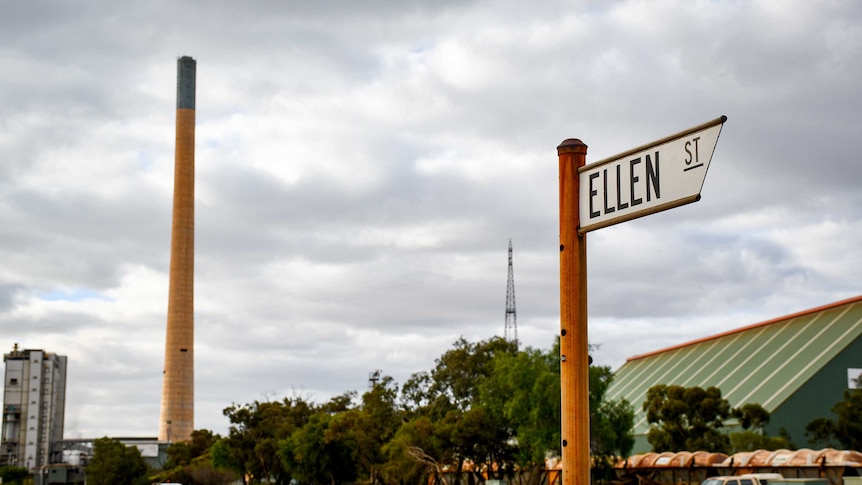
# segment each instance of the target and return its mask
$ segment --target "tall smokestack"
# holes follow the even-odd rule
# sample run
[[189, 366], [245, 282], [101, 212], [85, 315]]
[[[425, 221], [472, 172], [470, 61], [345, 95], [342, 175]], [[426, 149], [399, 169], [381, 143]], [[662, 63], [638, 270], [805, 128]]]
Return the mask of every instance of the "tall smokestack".
[[171, 249], [169, 293], [164, 369], [159, 430], [159, 441], [189, 441], [194, 427], [194, 174], [196, 60], [185, 55], [177, 60], [177, 92], [175, 170]]

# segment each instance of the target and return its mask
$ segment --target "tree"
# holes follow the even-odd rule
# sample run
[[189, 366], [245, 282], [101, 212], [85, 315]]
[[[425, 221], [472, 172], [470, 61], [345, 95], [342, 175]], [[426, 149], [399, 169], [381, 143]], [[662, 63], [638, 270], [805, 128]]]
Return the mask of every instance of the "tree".
[[[561, 435], [560, 368], [559, 341], [547, 352], [530, 348], [520, 351], [510, 342], [497, 338], [472, 344], [462, 338], [455, 342], [452, 348], [437, 360], [433, 371], [414, 374], [402, 388], [402, 400], [408, 420], [386, 447], [388, 474], [398, 470], [416, 477], [420, 473], [437, 474], [445, 466], [457, 473], [466, 461], [472, 462], [485, 477], [478, 479], [513, 478], [516, 470], [527, 473], [527, 484], [539, 483], [543, 476], [546, 456], [560, 454]], [[611, 457], [629, 453], [634, 441], [631, 431], [634, 413], [627, 401], [605, 402], [605, 394], [613, 374], [609, 367], [592, 367], [590, 371], [590, 405], [593, 451], [601, 454], [600, 463], [611, 463]], [[404, 460], [405, 455], [411, 457], [413, 462]], [[456, 474], [456, 483], [462, 479]]]
[[591, 426], [590, 435], [590, 445], [593, 465], [604, 478], [614, 479], [613, 465], [618, 457], [628, 456], [634, 445], [634, 438], [632, 430], [634, 423], [634, 410], [630, 403], [623, 398], [618, 401], [602, 400], [597, 409], [591, 410], [590, 417]]
[[453, 348], [437, 359], [435, 368], [431, 373], [432, 381], [430, 392], [432, 396], [445, 398], [449, 405], [449, 409], [454, 408], [465, 411], [477, 403], [480, 383], [491, 375], [493, 368], [493, 360], [495, 356], [503, 354], [514, 354], [517, 350], [514, 343], [498, 337], [472, 344], [461, 337], [454, 343]]
[[368, 483], [379, 483], [378, 474], [384, 460], [381, 448], [394, 434], [402, 422], [395, 404], [397, 387], [391, 377], [386, 376], [369, 391], [362, 396], [362, 405], [356, 409], [351, 403], [356, 393], [350, 392], [334, 397], [327, 403], [317, 408], [304, 425], [297, 429], [287, 438], [279, 441], [279, 454], [284, 470], [295, 479], [304, 483], [327, 483], [336, 484], [361, 478]]
[[792, 448], [791, 444], [785, 432], [785, 436], [766, 436], [764, 429], [765, 425], [770, 421], [770, 413], [758, 403], [748, 403], [731, 411], [731, 415], [738, 419], [743, 431], [731, 432], [729, 436], [732, 453], [763, 449], [768, 450], [774, 450]]
[[384, 445], [392, 439], [402, 424], [404, 415], [398, 408], [397, 403], [398, 387], [390, 376], [385, 376], [367, 392], [362, 395], [362, 403], [358, 409], [336, 415], [331, 425], [332, 437], [352, 441], [356, 444], [357, 473], [362, 480], [372, 484], [380, 482], [380, 472], [386, 461], [386, 457], [383, 451]]
[[769, 423], [770, 417], [770, 413], [758, 403], [747, 403], [742, 406], [731, 411], [731, 415], [739, 420], [739, 422], [743, 429], [753, 429], [762, 430], [765, 425]]
[[192, 431], [189, 442], [177, 442], [170, 445], [167, 450], [167, 460], [163, 468], [167, 470], [190, 465], [194, 459], [202, 456], [208, 453], [213, 444], [220, 439], [220, 436], [214, 434], [209, 430], [202, 429]]
[[[299, 399], [229, 406], [223, 413], [232, 421], [227, 438], [211, 437], [209, 454], [214, 467], [232, 470], [249, 483], [287, 483], [294, 480], [304, 485], [355, 481], [371, 485], [389, 483], [439, 483], [444, 469], [455, 473], [454, 485], [462, 484], [464, 463], [473, 463], [473, 470], [466, 476], [470, 484], [489, 479], [514, 478], [515, 471], [531, 470], [528, 485], [541, 481], [546, 456], [560, 453], [560, 369], [559, 342], [548, 353], [529, 348], [519, 353], [514, 343], [497, 337], [472, 344], [461, 337], [436, 362], [432, 371], [415, 373], [400, 389], [387, 375], [362, 396], [360, 404], [353, 406], [356, 392], [345, 392], [319, 407]], [[630, 430], [634, 414], [626, 401], [605, 402], [605, 393], [613, 375], [607, 367], [590, 368], [590, 394], [593, 451], [605, 456], [628, 454], [633, 442]], [[185, 464], [194, 453], [188, 445], [171, 449], [171, 464]]]
[[[460, 484], [462, 465], [468, 460], [480, 465], [487, 463], [496, 456], [502, 456], [502, 448], [506, 447], [507, 430], [500, 427], [504, 424], [486, 412], [475, 409], [480, 407], [480, 384], [491, 376], [497, 356], [517, 353], [516, 344], [498, 337], [476, 343], [470, 343], [462, 337], [454, 343], [453, 347], [436, 360], [435, 368], [430, 372], [415, 373], [405, 384], [402, 393], [402, 402], [405, 408], [405, 416], [409, 421], [426, 417], [432, 422], [434, 439], [448, 444], [440, 450], [426, 449], [417, 443], [401, 443], [411, 449], [411, 454], [426, 463], [435, 463], [448, 466], [455, 471], [455, 484]], [[406, 439], [405, 434], [398, 439]], [[450, 450], [444, 454], [442, 450]]]
[[240, 450], [234, 447], [227, 438], [221, 438], [212, 445], [210, 452], [213, 465], [216, 469], [221, 469], [228, 470], [235, 473], [239, 476], [243, 477], [243, 483], [245, 483], [244, 472], [245, 468], [244, 453]]
[[401, 389], [401, 405], [405, 412], [407, 419], [411, 419], [417, 414], [422, 414], [427, 415], [427, 410], [431, 403], [432, 396], [431, 387], [432, 381], [431, 374], [426, 371], [421, 371], [412, 374], [404, 384]]
[[475, 473], [483, 474], [492, 479], [502, 478], [513, 470], [511, 465], [514, 461], [514, 449], [511, 428], [506, 421], [492, 414], [489, 410], [482, 406], [475, 406], [464, 412], [456, 411], [450, 412], [451, 433], [450, 437], [456, 455], [473, 464]]
[[529, 348], [514, 354], [500, 354], [495, 357], [492, 374], [480, 387], [480, 403], [500, 424], [496, 428], [508, 431], [508, 435], [498, 437], [501, 447], [496, 458], [501, 472], [513, 473], [515, 466], [528, 473], [527, 483], [532, 485], [540, 482], [544, 473], [545, 458], [550, 454], [560, 455], [561, 432], [560, 371], [558, 348], [545, 352]]
[[832, 419], [821, 417], [810, 422], [806, 425], [805, 434], [808, 439], [808, 443], [813, 446], [821, 448], [835, 448], [840, 446], [837, 442], [835, 435], [837, 428], [836, 424]]
[[145, 485], [149, 483], [147, 476], [148, 468], [139, 451], [136, 447], [128, 447], [118, 441], [106, 437], [95, 440], [92, 459], [86, 469], [87, 483], [93, 485], [136, 484]]
[[198, 466], [194, 465], [187, 469], [190, 475], [189, 479], [182, 481], [174, 479], [169, 482], [197, 485], [228, 485], [236, 483], [238, 479], [237, 475], [228, 471], [218, 469], [208, 465], [202, 465]]
[[647, 439], [655, 452], [688, 450], [693, 451], [702, 450], [727, 453], [731, 450], [729, 437], [720, 431], [726, 419], [731, 416], [731, 407], [728, 401], [722, 397], [720, 389], [713, 387], [705, 389], [698, 387], [667, 386], [662, 384], [651, 387], [647, 392], [647, 396], [642, 409], [646, 411], [648, 423], [656, 425], [649, 428]]
[[609, 366], [589, 366], [590, 438], [590, 451], [593, 458], [594, 465], [606, 472], [610, 471], [615, 457], [628, 456], [634, 445], [634, 438], [632, 430], [634, 423], [634, 410], [628, 400], [610, 401], [606, 399], [606, 392], [613, 378], [613, 373]]
[[442, 478], [445, 465], [455, 461], [448, 434], [442, 431], [443, 427], [441, 421], [433, 421], [427, 416], [417, 416], [402, 425], [391, 440], [383, 447], [382, 451], [387, 459], [381, 474], [393, 483], [401, 482], [406, 483], [432, 483], [437, 484]]
[[835, 404], [831, 410], [835, 415], [835, 419], [823, 418], [815, 419], [806, 426], [805, 434], [811, 446], [828, 447], [841, 447], [845, 449], [856, 450], [862, 449], [862, 389], [858, 388], [862, 383], [862, 377], [857, 382], [857, 388], [845, 390], [843, 394], [843, 399]]
[[242, 405], [233, 404], [222, 412], [230, 419], [229, 434], [227, 438], [216, 443], [217, 447], [214, 453], [214, 464], [234, 471], [251, 484], [270, 481], [280, 485], [290, 482], [290, 476], [284, 469], [279, 454], [279, 441], [289, 438], [298, 429], [305, 425], [310, 417], [315, 411], [310, 404], [300, 398], [286, 398], [281, 401], [254, 402], [250, 404]]
[[357, 476], [356, 460], [357, 448], [356, 443], [342, 434], [332, 433], [330, 427], [336, 417], [324, 411], [319, 411], [313, 415], [305, 425], [293, 433], [290, 438], [279, 442], [279, 455], [285, 468], [299, 483], [329, 484], [334, 485], [355, 480]]
[[590, 452], [592, 460], [593, 476], [602, 479], [615, 479], [613, 465], [617, 457], [626, 456], [630, 453], [634, 445], [634, 438], [632, 430], [634, 422], [634, 410], [628, 400], [610, 401], [606, 399], [606, 393], [614, 377], [612, 370], [609, 366], [590, 365], [589, 371], [590, 444]]
[[761, 432], [753, 430], [744, 430], [730, 433], [729, 437], [731, 445], [731, 454], [749, 451], [764, 450], [795, 449], [787, 436], [769, 436], [765, 435]]
[[506, 424], [498, 415], [481, 410], [480, 385], [493, 375], [496, 359], [517, 354], [517, 347], [513, 342], [497, 337], [475, 343], [469, 343], [462, 337], [454, 343], [453, 348], [436, 360], [436, 365], [431, 374], [431, 417], [441, 420], [437, 433], [447, 440], [452, 448], [454, 463], [449, 464], [456, 470], [456, 484], [460, 482], [460, 472], [464, 462], [470, 461], [479, 466], [484, 465], [489, 475], [494, 473], [488, 464], [495, 461], [502, 466], [509, 455], [507, 442], [511, 436]]
[[29, 473], [27, 469], [28, 468], [12, 466], [4, 466], [0, 468], [0, 483], [6, 484], [19, 485], [23, 484], [25, 479], [29, 478]]
[[220, 485], [234, 482], [239, 477], [232, 466], [226, 465], [216, 466], [212, 451], [218, 442], [224, 444], [221, 437], [209, 430], [202, 429], [193, 431], [189, 442], [177, 442], [170, 445], [167, 450], [168, 457], [163, 467], [163, 471], [150, 477], [155, 481], [170, 483], [189, 483], [199, 485]]

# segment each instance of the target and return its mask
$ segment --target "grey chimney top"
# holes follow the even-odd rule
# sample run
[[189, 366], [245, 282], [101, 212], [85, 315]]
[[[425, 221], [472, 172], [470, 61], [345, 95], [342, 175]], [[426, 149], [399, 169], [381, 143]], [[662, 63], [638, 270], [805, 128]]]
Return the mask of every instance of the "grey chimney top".
[[177, 109], [195, 109], [196, 71], [196, 61], [192, 58], [188, 56], [183, 56], [178, 59], [177, 64]]

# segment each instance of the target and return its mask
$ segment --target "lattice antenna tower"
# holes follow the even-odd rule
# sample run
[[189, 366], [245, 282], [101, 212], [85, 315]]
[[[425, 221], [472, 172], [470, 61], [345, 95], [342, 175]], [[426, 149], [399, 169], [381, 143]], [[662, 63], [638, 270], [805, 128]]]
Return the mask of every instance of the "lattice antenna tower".
[[517, 317], [515, 298], [514, 278], [513, 267], [513, 251], [512, 242], [510, 238], [508, 249], [508, 278], [506, 298], [505, 321], [504, 339], [515, 343], [516, 349], [518, 346]]
[[381, 376], [382, 370], [375, 370], [369, 373], [368, 386], [368, 390], [373, 390], [377, 384], [381, 380]]

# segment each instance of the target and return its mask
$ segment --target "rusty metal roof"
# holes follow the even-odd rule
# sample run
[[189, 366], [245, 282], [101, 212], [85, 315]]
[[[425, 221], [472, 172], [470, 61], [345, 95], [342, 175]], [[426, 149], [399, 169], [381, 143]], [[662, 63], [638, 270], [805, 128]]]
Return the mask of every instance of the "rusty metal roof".
[[721, 453], [695, 452], [686, 451], [657, 453], [653, 452], [633, 455], [618, 461], [614, 468], [623, 469], [671, 468], [714, 467], [746, 468], [815, 467], [862, 467], [862, 452], [851, 450], [840, 450], [826, 448], [818, 450], [807, 449], [791, 450], [759, 450], [748, 452], [740, 452], [729, 456]]

